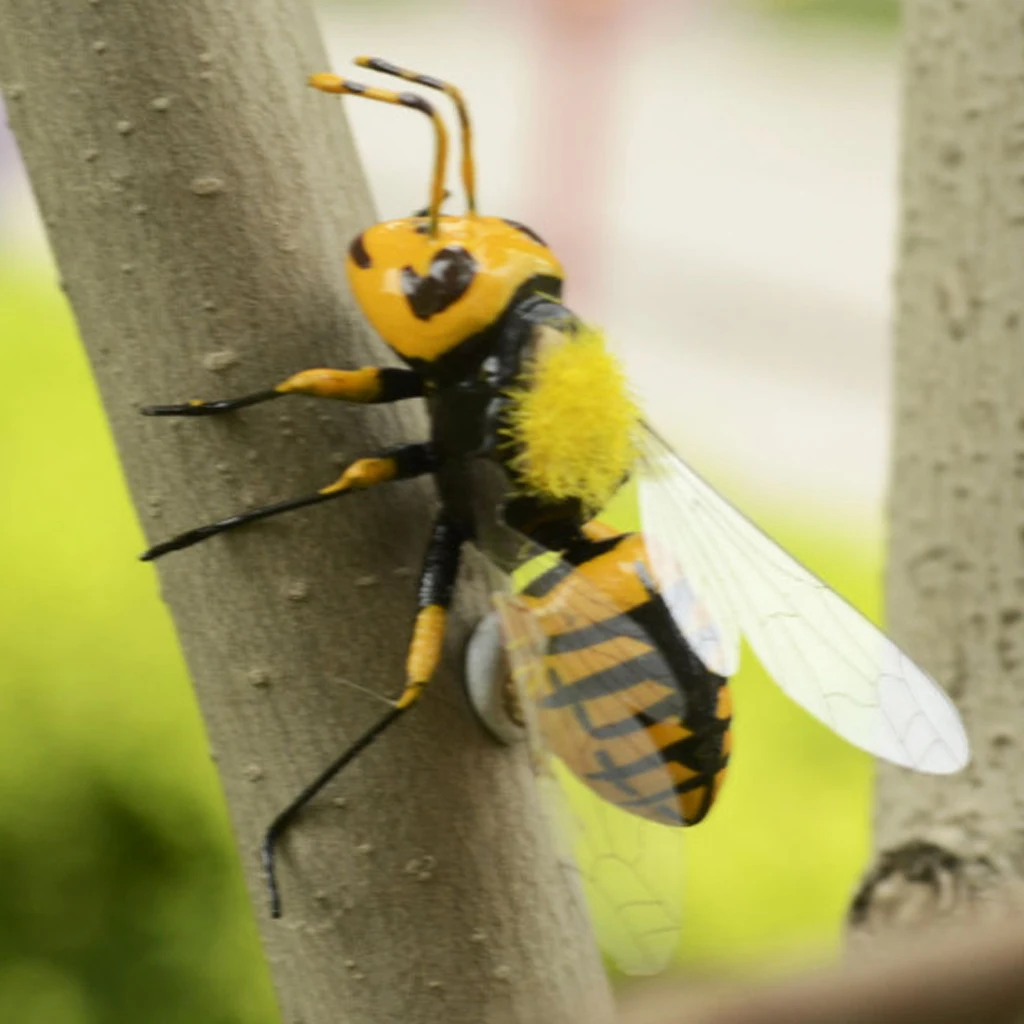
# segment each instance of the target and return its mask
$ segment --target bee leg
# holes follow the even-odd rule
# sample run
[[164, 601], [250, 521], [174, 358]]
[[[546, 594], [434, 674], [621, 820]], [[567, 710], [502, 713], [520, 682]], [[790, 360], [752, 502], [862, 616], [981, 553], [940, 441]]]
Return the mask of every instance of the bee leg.
[[435, 460], [432, 446], [427, 443], [413, 443], [392, 448], [375, 457], [359, 459], [349, 465], [336, 481], [312, 494], [284, 501], [230, 516], [206, 525], [189, 530], [150, 548], [139, 557], [143, 561], [151, 561], [173, 551], [189, 547], [210, 537], [258, 520], [269, 518], [293, 510], [337, 498], [354, 490], [361, 490], [389, 481], [407, 479], [434, 471]]
[[271, 915], [276, 918], [281, 917], [281, 903], [276, 877], [275, 862], [276, 844], [305, 806], [345, 767], [411, 707], [415, 704], [435, 673], [441, 658], [447, 610], [450, 606], [464, 534], [442, 512], [435, 521], [420, 577], [418, 611], [408, 652], [405, 688], [391, 710], [342, 753], [274, 818], [266, 831], [261, 848], [261, 858], [270, 900]]
[[365, 404], [387, 403], [424, 395], [423, 379], [413, 370], [385, 367], [364, 367], [354, 370], [319, 368], [306, 370], [295, 374], [272, 388], [236, 398], [204, 402], [196, 400], [181, 404], [144, 406], [139, 411], [145, 416], [199, 416], [220, 414], [283, 397], [290, 394], [302, 394], [314, 397], [336, 399]]
[[609, 540], [623, 535], [623, 531], [617, 529], [597, 519], [592, 519], [582, 525], [580, 531], [583, 537], [587, 540], [596, 543]]
[[450, 606], [460, 559], [461, 546], [465, 537], [443, 510], [435, 520], [420, 576], [418, 610], [408, 654], [406, 670], [407, 683], [395, 706], [404, 709], [414, 704], [433, 676], [441, 658], [447, 610]]

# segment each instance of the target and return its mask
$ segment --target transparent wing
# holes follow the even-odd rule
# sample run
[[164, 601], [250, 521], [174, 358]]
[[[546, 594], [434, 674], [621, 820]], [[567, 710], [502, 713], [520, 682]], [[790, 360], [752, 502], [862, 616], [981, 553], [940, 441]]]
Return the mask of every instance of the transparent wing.
[[712, 591], [698, 590], [692, 575], [684, 571], [675, 552], [670, 545], [659, 542], [657, 535], [645, 535], [645, 546], [656, 586], [668, 608], [673, 620], [690, 647], [708, 669], [724, 678], [731, 678], [739, 670], [740, 648], [740, 632], [729, 616], [717, 608], [716, 601], [717, 595]]
[[513, 676], [530, 734], [541, 753], [554, 756], [552, 766], [540, 772], [557, 832], [582, 885], [601, 948], [625, 973], [640, 974], [661, 971], [675, 956], [682, 930], [682, 835], [678, 796], [673, 803], [663, 796], [677, 781], [658, 751], [659, 734], [642, 725], [659, 721], [661, 730], [681, 729], [682, 700], [676, 681], [666, 673], [640, 630], [620, 614], [616, 603], [552, 555], [544, 555], [540, 589], [549, 588], [552, 577], [558, 580], [557, 591], [548, 590], [546, 603], [531, 603], [529, 595], [498, 595], [496, 601]]
[[683, 865], [685, 831], [657, 824], [628, 813], [596, 797], [561, 761], [552, 757], [549, 770], [540, 779], [551, 824], [561, 842], [563, 868], [574, 877], [582, 892], [601, 951], [626, 975], [648, 975], [663, 972], [676, 960], [683, 931], [684, 872]]
[[[638, 476], [641, 525], [651, 553], [670, 552], [726, 636], [744, 635], [770, 675], [788, 696], [849, 742], [881, 758], [925, 772], [948, 773], [961, 769], [969, 760], [968, 742], [955, 706], [937, 684], [865, 618], [758, 529], [685, 464], [658, 435], [648, 429], [643, 441]], [[657, 558], [652, 567], [662, 582]]]

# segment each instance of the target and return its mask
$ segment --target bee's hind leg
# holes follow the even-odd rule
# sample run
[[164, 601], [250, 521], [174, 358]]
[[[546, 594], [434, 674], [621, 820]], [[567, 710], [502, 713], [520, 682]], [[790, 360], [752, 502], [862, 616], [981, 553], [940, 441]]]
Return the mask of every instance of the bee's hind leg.
[[447, 611], [451, 603], [464, 536], [443, 511], [434, 522], [419, 582], [419, 607], [408, 652], [405, 688], [392, 708], [365, 733], [344, 751], [285, 808], [275, 817], [266, 831], [261, 849], [261, 857], [268, 889], [272, 916], [279, 917], [281, 913], [280, 897], [276, 879], [275, 856], [277, 842], [302, 810], [333, 778], [416, 702], [434, 675], [441, 658]]

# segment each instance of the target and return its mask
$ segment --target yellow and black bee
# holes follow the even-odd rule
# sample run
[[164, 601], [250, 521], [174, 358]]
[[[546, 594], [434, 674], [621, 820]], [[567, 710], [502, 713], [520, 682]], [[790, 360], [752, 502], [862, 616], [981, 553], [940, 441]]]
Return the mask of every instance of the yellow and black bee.
[[[457, 106], [462, 138], [462, 177], [468, 208], [463, 216], [442, 215], [448, 147], [446, 125], [421, 95], [373, 88], [329, 74], [313, 75], [314, 88], [404, 106], [429, 116], [437, 137], [429, 206], [419, 214], [371, 226], [349, 245], [347, 268], [352, 290], [370, 323], [407, 368], [313, 369], [298, 373], [268, 390], [229, 400], [144, 408], [150, 416], [209, 416], [293, 394], [369, 403], [425, 399], [432, 427], [430, 439], [362, 457], [318, 493], [236, 515], [158, 543], [141, 557], [149, 561], [240, 525], [391, 481], [432, 474], [441, 504], [425, 555], [404, 690], [390, 711], [307, 787], [270, 825], [263, 850], [274, 915], [280, 911], [272, 860], [277, 839], [321, 787], [415, 703], [435, 673], [462, 545], [472, 542], [506, 575], [538, 555], [548, 559], [524, 588], [497, 601], [506, 649], [515, 677], [548, 748], [602, 799], [636, 815], [670, 827], [696, 824], [709, 813], [729, 760], [731, 705], [727, 681], [737, 668], [742, 633], [783, 691], [842, 736], [875, 755], [927, 772], [952, 772], [968, 762], [968, 745], [956, 710], [939, 687], [857, 612], [754, 527], [685, 465], [643, 420], [604, 337], [561, 304], [563, 267], [538, 234], [516, 221], [480, 215], [476, 209], [470, 121], [462, 95], [453, 85], [370, 57], [356, 64], [445, 92]], [[641, 530], [620, 534], [596, 517], [627, 480], [638, 489]]]

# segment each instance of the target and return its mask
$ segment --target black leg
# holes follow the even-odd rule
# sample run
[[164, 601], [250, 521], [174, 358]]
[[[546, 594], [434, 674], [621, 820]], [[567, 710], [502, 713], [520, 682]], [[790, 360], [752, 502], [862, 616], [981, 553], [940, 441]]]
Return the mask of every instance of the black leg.
[[435, 463], [432, 446], [426, 443], [414, 443], [400, 446], [389, 450], [376, 457], [360, 459], [351, 464], [335, 482], [312, 494], [236, 514], [184, 532], [147, 550], [139, 557], [144, 561], [151, 561], [170, 552], [186, 548], [210, 537], [249, 523], [336, 498], [355, 490], [362, 490], [388, 481], [412, 478], [433, 471]]
[[285, 392], [269, 389], [232, 399], [204, 402], [198, 400], [180, 404], [144, 406], [140, 408], [141, 415], [152, 416], [201, 416], [212, 415], [234, 411], [238, 409], [283, 397]]
[[302, 371], [288, 378], [273, 388], [232, 399], [205, 402], [196, 400], [180, 404], [144, 406], [140, 411], [145, 416], [200, 416], [220, 414], [294, 394], [372, 404], [392, 402], [424, 395], [423, 379], [412, 370], [395, 368], [365, 367], [355, 370], [344, 370], [321, 368]]
[[266, 831], [261, 848], [261, 858], [269, 894], [271, 915], [276, 918], [281, 916], [281, 905], [275, 870], [276, 844], [305, 806], [346, 766], [410, 708], [414, 705], [434, 674], [441, 657], [447, 609], [450, 605], [464, 536], [442, 513], [434, 523], [420, 578], [418, 612], [408, 653], [405, 688], [392, 709], [341, 754], [275, 817]]
[[266, 831], [261, 846], [261, 860], [268, 889], [271, 915], [275, 918], [281, 917], [281, 902], [276, 877], [276, 843], [305, 806], [345, 767], [403, 714], [409, 708], [396, 706], [380, 719], [377, 723], [333, 761], [327, 768], [299, 793], [290, 804], [275, 817]]
[[235, 514], [205, 525], [185, 531], [166, 541], [156, 544], [139, 556], [141, 561], [151, 561], [171, 552], [189, 547], [203, 540], [245, 524], [268, 518], [293, 510], [333, 499], [341, 496], [342, 492], [327, 494], [317, 493], [264, 506], [247, 512]]

